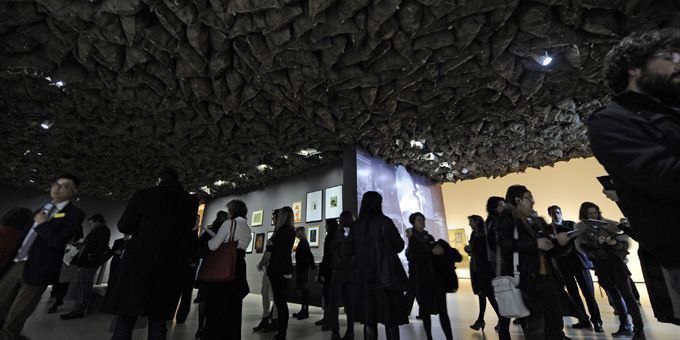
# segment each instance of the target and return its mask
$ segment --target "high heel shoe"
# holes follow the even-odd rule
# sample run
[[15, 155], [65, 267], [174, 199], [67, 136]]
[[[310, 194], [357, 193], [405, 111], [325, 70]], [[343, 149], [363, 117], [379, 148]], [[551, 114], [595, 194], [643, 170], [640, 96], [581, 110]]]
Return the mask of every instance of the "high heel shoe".
[[484, 320], [477, 320], [474, 324], [469, 326], [472, 329], [476, 331], [480, 330], [481, 329], [483, 333], [486, 324]]

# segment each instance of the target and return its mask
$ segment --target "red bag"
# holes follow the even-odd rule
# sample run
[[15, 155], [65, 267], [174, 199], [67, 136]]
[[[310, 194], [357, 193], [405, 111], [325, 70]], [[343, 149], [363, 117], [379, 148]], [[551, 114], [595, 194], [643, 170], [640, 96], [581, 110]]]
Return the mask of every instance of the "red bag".
[[235, 271], [237, 256], [237, 251], [238, 241], [233, 241], [236, 227], [235, 222], [232, 220], [230, 239], [225, 243], [221, 244], [218, 249], [212, 251], [202, 263], [198, 276], [198, 280], [205, 282], [224, 282], [233, 281], [236, 275]]

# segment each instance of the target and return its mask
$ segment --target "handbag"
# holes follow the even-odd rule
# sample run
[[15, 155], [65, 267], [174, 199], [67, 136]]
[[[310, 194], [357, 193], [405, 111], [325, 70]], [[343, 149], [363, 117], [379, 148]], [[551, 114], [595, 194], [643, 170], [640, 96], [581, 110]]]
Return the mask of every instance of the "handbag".
[[230, 237], [228, 241], [221, 244], [218, 249], [213, 251], [202, 261], [198, 276], [198, 280], [205, 282], [224, 282], [233, 281], [236, 275], [235, 271], [237, 256], [237, 251], [238, 241], [234, 241], [234, 237], [236, 226], [234, 221], [232, 219], [231, 232]]
[[[521, 291], [518, 287], [520, 282], [519, 263], [519, 255], [517, 251], [513, 252], [513, 261], [512, 265], [513, 271], [513, 276], [500, 276], [501, 253], [499, 248], [497, 251], [497, 272], [498, 276], [492, 280], [492, 284], [498, 305], [499, 309], [499, 314], [504, 317], [511, 318], [521, 318], [529, 316], [530, 312], [524, 303]], [[518, 231], [516, 225], [513, 232], [514, 239], [518, 240]]]
[[384, 222], [381, 222], [381, 240], [376, 242], [377, 260], [377, 268], [380, 287], [388, 291], [401, 292], [405, 292], [408, 287], [408, 278], [402, 264], [392, 246], [384, 237]]

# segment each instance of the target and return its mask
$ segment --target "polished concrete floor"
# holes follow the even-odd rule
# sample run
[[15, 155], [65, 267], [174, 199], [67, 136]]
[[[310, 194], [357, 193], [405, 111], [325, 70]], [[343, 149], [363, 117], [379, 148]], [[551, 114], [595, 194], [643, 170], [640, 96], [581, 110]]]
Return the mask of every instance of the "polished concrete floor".
[[[109, 328], [112, 320], [111, 316], [102, 314], [90, 315], [85, 319], [62, 321], [57, 315], [70, 311], [73, 301], [67, 301], [58, 314], [47, 314], [49, 293], [45, 293], [41, 304], [27, 323], [24, 333], [33, 340], [67, 339], [72, 340], [105, 340], [110, 338]], [[492, 309], [488, 307], [486, 314], [487, 328], [485, 333], [472, 331], [468, 326], [474, 322], [478, 312], [477, 297], [471, 293], [469, 280], [461, 280], [461, 290], [455, 294], [447, 294], [448, 306], [455, 339], [498, 339], [497, 334], [492, 330], [497, 320]], [[660, 323], [655, 320], [643, 285], [638, 285], [642, 298], [643, 311], [648, 339], [661, 340], [680, 339], [680, 327]], [[571, 329], [568, 325], [576, 321], [572, 319], [565, 319], [567, 335], [573, 339], [603, 339], [612, 338], [609, 334], [618, 328], [618, 320], [602, 295], [598, 293], [604, 321], [605, 333], [601, 334], [585, 331]], [[288, 340], [325, 339], [330, 338], [330, 333], [320, 331], [313, 323], [321, 318], [321, 310], [317, 308], [310, 308], [311, 318], [302, 321], [291, 320], [289, 328]], [[252, 333], [251, 329], [259, 322], [261, 315], [260, 295], [249, 295], [244, 302], [243, 339], [267, 339], [271, 334]], [[178, 325], [169, 324], [168, 339], [194, 339], [197, 316], [196, 305], [192, 305], [191, 313], [186, 323]], [[400, 328], [401, 340], [425, 339], [422, 322], [412, 318], [411, 323]], [[435, 339], [444, 339], [438, 320], [433, 316], [433, 330]], [[524, 339], [519, 326], [511, 326], [512, 339]], [[146, 339], [144, 330], [136, 330], [133, 339], [138, 340]], [[363, 339], [360, 324], [357, 328], [356, 340]], [[300, 306], [290, 304], [291, 312], [296, 311]], [[384, 333], [379, 337], [384, 340]]]

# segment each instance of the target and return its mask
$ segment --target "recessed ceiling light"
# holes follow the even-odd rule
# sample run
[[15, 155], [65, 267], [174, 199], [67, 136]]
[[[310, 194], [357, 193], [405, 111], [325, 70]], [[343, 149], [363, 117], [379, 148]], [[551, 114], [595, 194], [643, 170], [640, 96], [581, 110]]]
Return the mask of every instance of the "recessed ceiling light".
[[469, 170], [467, 168], [463, 168], [461, 171], [462, 174], [468, 174]]
[[40, 124], [41, 128], [45, 129], [46, 130], [50, 129], [53, 124], [54, 123], [48, 120], [45, 120]]
[[271, 170], [272, 168], [272, 167], [266, 164], [261, 164], [256, 167], [258, 171], [263, 172], [267, 170]]
[[413, 148], [422, 149], [424, 148], [425, 140], [411, 140], [410, 142], [410, 146]]
[[547, 51], [544, 51], [546, 52], [542, 55], [539, 54], [535, 55], [532, 56], [534, 60], [538, 63], [543, 66], [546, 66], [550, 64], [553, 60], [553, 58], [548, 55]]
[[297, 152], [297, 154], [305, 157], [309, 157], [320, 153], [321, 152], [314, 148], [306, 148], [308, 149], [303, 149]]

